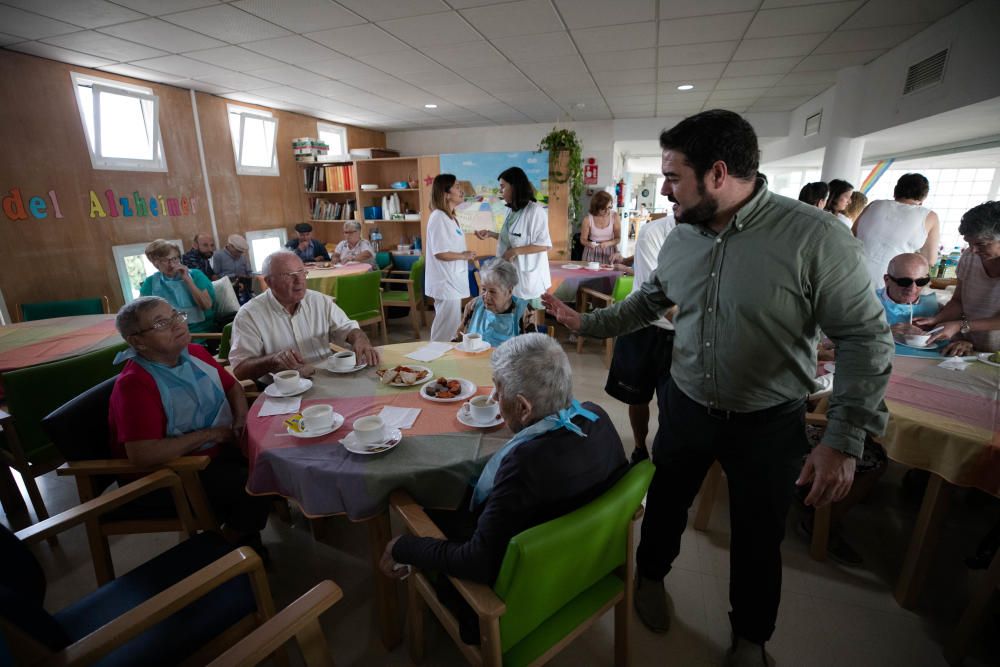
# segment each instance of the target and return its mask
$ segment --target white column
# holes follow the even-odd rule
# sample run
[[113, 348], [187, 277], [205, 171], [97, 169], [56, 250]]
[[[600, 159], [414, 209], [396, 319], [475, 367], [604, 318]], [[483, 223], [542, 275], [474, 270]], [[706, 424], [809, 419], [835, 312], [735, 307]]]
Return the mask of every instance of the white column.
[[821, 176], [821, 180], [828, 182], [833, 179], [839, 179], [847, 181], [856, 187], [860, 185], [858, 181], [861, 168], [865, 139], [842, 137], [831, 137], [827, 143], [824, 155]]

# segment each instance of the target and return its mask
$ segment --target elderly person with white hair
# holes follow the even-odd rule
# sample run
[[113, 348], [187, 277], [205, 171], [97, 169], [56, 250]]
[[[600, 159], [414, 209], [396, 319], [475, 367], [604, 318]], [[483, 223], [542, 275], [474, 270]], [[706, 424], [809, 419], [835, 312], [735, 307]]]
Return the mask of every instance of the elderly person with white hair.
[[935, 317], [915, 320], [918, 325], [925, 328], [942, 326], [942, 331], [934, 335], [931, 340], [951, 339], [951, 343], [941, 353], [948, 355], [965, 355], [974, 350], [985, 352], [1000, 352], [1000, 201], [990, 201], [972, 208], [962, 215], [958, 231], [970, 246], [962, 255], [957, 268], [957, 283], [953, 298]]
[[283, 250], [271, 254], [264, 260], [262, 271], [268, 290], [254, 298], [239, 310], [233, 323], [232, 342], [229, 358], [237, 378], [268, 382], [270, 373], [292, 369], [306, 376], [312, 375], [316, 364], [323, 362], [331, 355], [330, 343], [351, 345], [360, 364], [377, 364], [380, 357], [361, 328], [340, 309], [330, 296], [306, 288], [307, 271], [302, 260], [294, 252]]
[[379, 566], [387, 576], [401, 577], [397, 562], [492, 586], [499, 572], [504, 553], [511, 538], [522, 531], [575, 510], [604, 492], [628, 469], [622, 443], [608, 415], [594, 403], [581, 404], [572, 397], [572, 373], [567, 356], [555, 339], [536, 333], [514, 337], [498, 347], [492, 356], [493, 376], [500, 412], [515, 435], [490, 459], [474, 487], [468, 511], [430, 512], [449, 537], [448, 541], [404, 535], [389, 541]]
[[240, 449], [248, 407], [242, 387], [202, 346], [191, 343], [191, 335], [186, 324], [187, 314], [159, 296], [145, 296], [125, 305], [117, 314], [116, 327], [130, 347], [118, 356], [116, 363], [127, 359], [111, 394], [108, 414], [113, 454], [142, 467], [156, 466], [188, 454], [207, 455], [212, 461], [200, 474], [208, 499], [223, 528], [223, 533], [233, 544], [247, 544], [261, 550], [259, 531], [266, 525], [270, 502], [266, 498], [249, 496], [245, 491], [248, 464]]
[[480, 296], [468, 302], [464, 310], [462, 323], [454, 340], [461, 340], [463, 333], [480, 333], [483, 340], [495, 347], [515, 336], [535, 331], [535, 322], [536, 310], [531, 307], [529, 300], [514, 296], [513, 292], [518, 283], [518, 272], [515, 264], [500, 258], [496, 258], [480, 270]]
[[352, 263], [366, 263], [375, 269], [375, 251], [369, 242], [361, 236], [361, 224], [356, 221], [346, 221], [343, 228], [344, 239], [337, 244], [331, 258], [332, 262], [345, 264]]

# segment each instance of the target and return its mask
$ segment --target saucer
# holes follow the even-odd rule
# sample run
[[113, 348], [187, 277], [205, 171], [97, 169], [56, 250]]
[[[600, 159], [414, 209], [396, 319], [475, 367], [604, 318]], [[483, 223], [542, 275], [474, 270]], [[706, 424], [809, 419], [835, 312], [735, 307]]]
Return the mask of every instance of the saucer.
[[565, 264], [561, 266], [561, 268], [569, 270], [576, 270], [584, 268], [583, 266], [575, 264]]
[[278, 390], [275, 384], [271, 384], [267, 386], [264, 392], [267, 395], [273, 397], [288, 397], [300, 394], [310, 389], [313, 385], [311, 380], [304, 378], [300, 378], [298, 388], [290, 393], [283, 393]]
[[487, 341], [482, 341], [479, 346], [472, 349], [466, 348], [464, 344], [460, 344], [456, 345], [454, 349], [460, 352], [468, 354], [475, 354], [489, 350], [493, 346]]
[[314, 431], [293, 431], [290, 427], [286, 427], [288, 434], [294, 437], [306, 439], [323, 436], [333, 432], [340, 428], [344, 422], [344, 417], [338, 413], [333, 413], [333, 423], [327, 428]]
[[335, 368], [329, 363], [323, 367], [328, 371], [332, 373], [339, 374], [348, 374], [353, 373], [357, 371], [366, 367], [367, 365], [362, 363], [357, 365], [350, 368], [343, 369]]
[[361, 443], [353, 431], [349, 432], [340, 442], [347, 450], [353, 453], [361, 455], [370, 455], [382, 453], [390, 450], [397, 446], [402, 438], [402, 433], [400, 429], [394, 427], [391, 431], [387, 440], [381, 444], [370, 444]]
[[465, 414], [464, 408], [460, 408], [457, 413], [456, 418], [462, 424], [474, 428], [492, 428], [501, 425], [504, 421], [503, 417], [498, 412], [494, 419], [488, 422], [479, 422], [472, 419], [471, 415]]
[[922, 350], [932, 350], [936, 349], [941, 346], [944, 341], [936, 341], [923, 346], [910, 345], [902, 341], [898, 341], [898, 344], [911, 349]]

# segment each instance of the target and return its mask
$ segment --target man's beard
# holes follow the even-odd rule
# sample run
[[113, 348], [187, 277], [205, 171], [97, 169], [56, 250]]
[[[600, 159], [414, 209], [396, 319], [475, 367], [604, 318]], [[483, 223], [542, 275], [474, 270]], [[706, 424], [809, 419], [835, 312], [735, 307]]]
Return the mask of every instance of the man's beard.
[[[698, 204], [690, 208], [683, 209], [680, 213], [675, 216], [675, 221], [680, 224], [686, 224], [707, 226], [713, 221], [718, 210], [718, 201], [715, 199], [706, 195], [704, 184], [699, 182], [698, 187], [698, 193], [701, 198]], [[674, 203], [676, 202], [672, 195], [668, 199]]]

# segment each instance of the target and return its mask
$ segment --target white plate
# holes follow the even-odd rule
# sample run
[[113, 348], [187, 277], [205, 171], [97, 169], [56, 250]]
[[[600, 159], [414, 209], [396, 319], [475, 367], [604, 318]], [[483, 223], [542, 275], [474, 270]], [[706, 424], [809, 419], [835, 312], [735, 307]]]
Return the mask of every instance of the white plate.
[[561, 268], [569, 270], [576, 270], [584, 268], [583, 266], [574, 264], [565, 264], [561, 266]]
[[295, 431], [290, 428], [292, 427], [286, 427], [288, 434], [294, 437], [307, 439], [310, 438], [320, 437], [333, 432], [340, 428], [344, 422], [344, 417], [338, 413], [334, 412], [333, 415], [334, 421], [330, 427], [317, 431]]
[[492, 346], [489, 342], [485, 341], [481, 341], [480, 345], [474, 349], [468, 349], [464, 347], [464, 344], [458, 344], [453, 348], [458, 351], [469, 354], [475, 354], [483, 352], [489, 350]]
[[461, 391], [457, 396], [450, 398], [441, 398], [428, 396], [424, 387], [420, 388], [420, 397], [431, 402], [448, 403], [463, 401], [474, 395], [478, 389], [477, 385], [468, 380], [460, 378], [446, 378], [450, 380], [459, 380], [461, 387]]
[[[384, 386], [389, 386], [402, 388], [419, 386], [424, 384], [435, 378], [433, 372], [428, 367], [405, 364], [400, 364], [406, 366], [411, 369], [417, 371], [425, 370], [428, 374], [425, 379], [419, 380], [413, 384], [406, 384], [394, 382], [387, 385], [381, 385]], [[391, 370], [387, 368], [387, 372]], [[381, 378], [379, 378], [380, 384], [381, 382]]]
[[366, 367], [366, 364], [359, 364], [351, 368], [343, 369], [339, 369], [335, 368], [328, 363], [328, 364], [322, 367], [332, 373], [341, 374], [346, 374], [353, 373], [357, 371]]
[[911, 349], [922, 350], [933, 350], [937, 349], [941, 346], [940, 342], [936, 342], [930, 343], [924, 346], [918, 346], [906, 344], [906, 343], [901, 341], [897, 341], [898, 344]]
[[991, 366], [1000, 367], [1000, 363], [998, 363], [988, 360], [992, 353], [979, 353], [975, 356], [977, 356], [978, 360]]
[[390, 433], [389, 438], [381, 445], [372, 445], [360, 443], [352, 430], [344, 439], [339, 442], [350, 452], [361, 455], [371, 455], [383, 453], [392, 449], [399, 444], [402, 438], [402, 434], [400, 429], [393, 429]]
[[484, 423], [473, 420], [470, 415], [465, 414], [464, 406], [460, 408], [456, 416], [457, 420], [464, 425], [475, 428], [492, 428], [502, 424], [504, 421], [503, 417], [498, 412], [494, 420]]
[[300, 378], [299, 387], [295, 390], [289, 393], [283, 393], [278, 390], [275, 384], [271, 384], [267, 386], [264, 392], [267, 395], [273, 397], [288, 397], [300, 394], [310, 389], [313, 385], [311, 380], [304, 378]]

